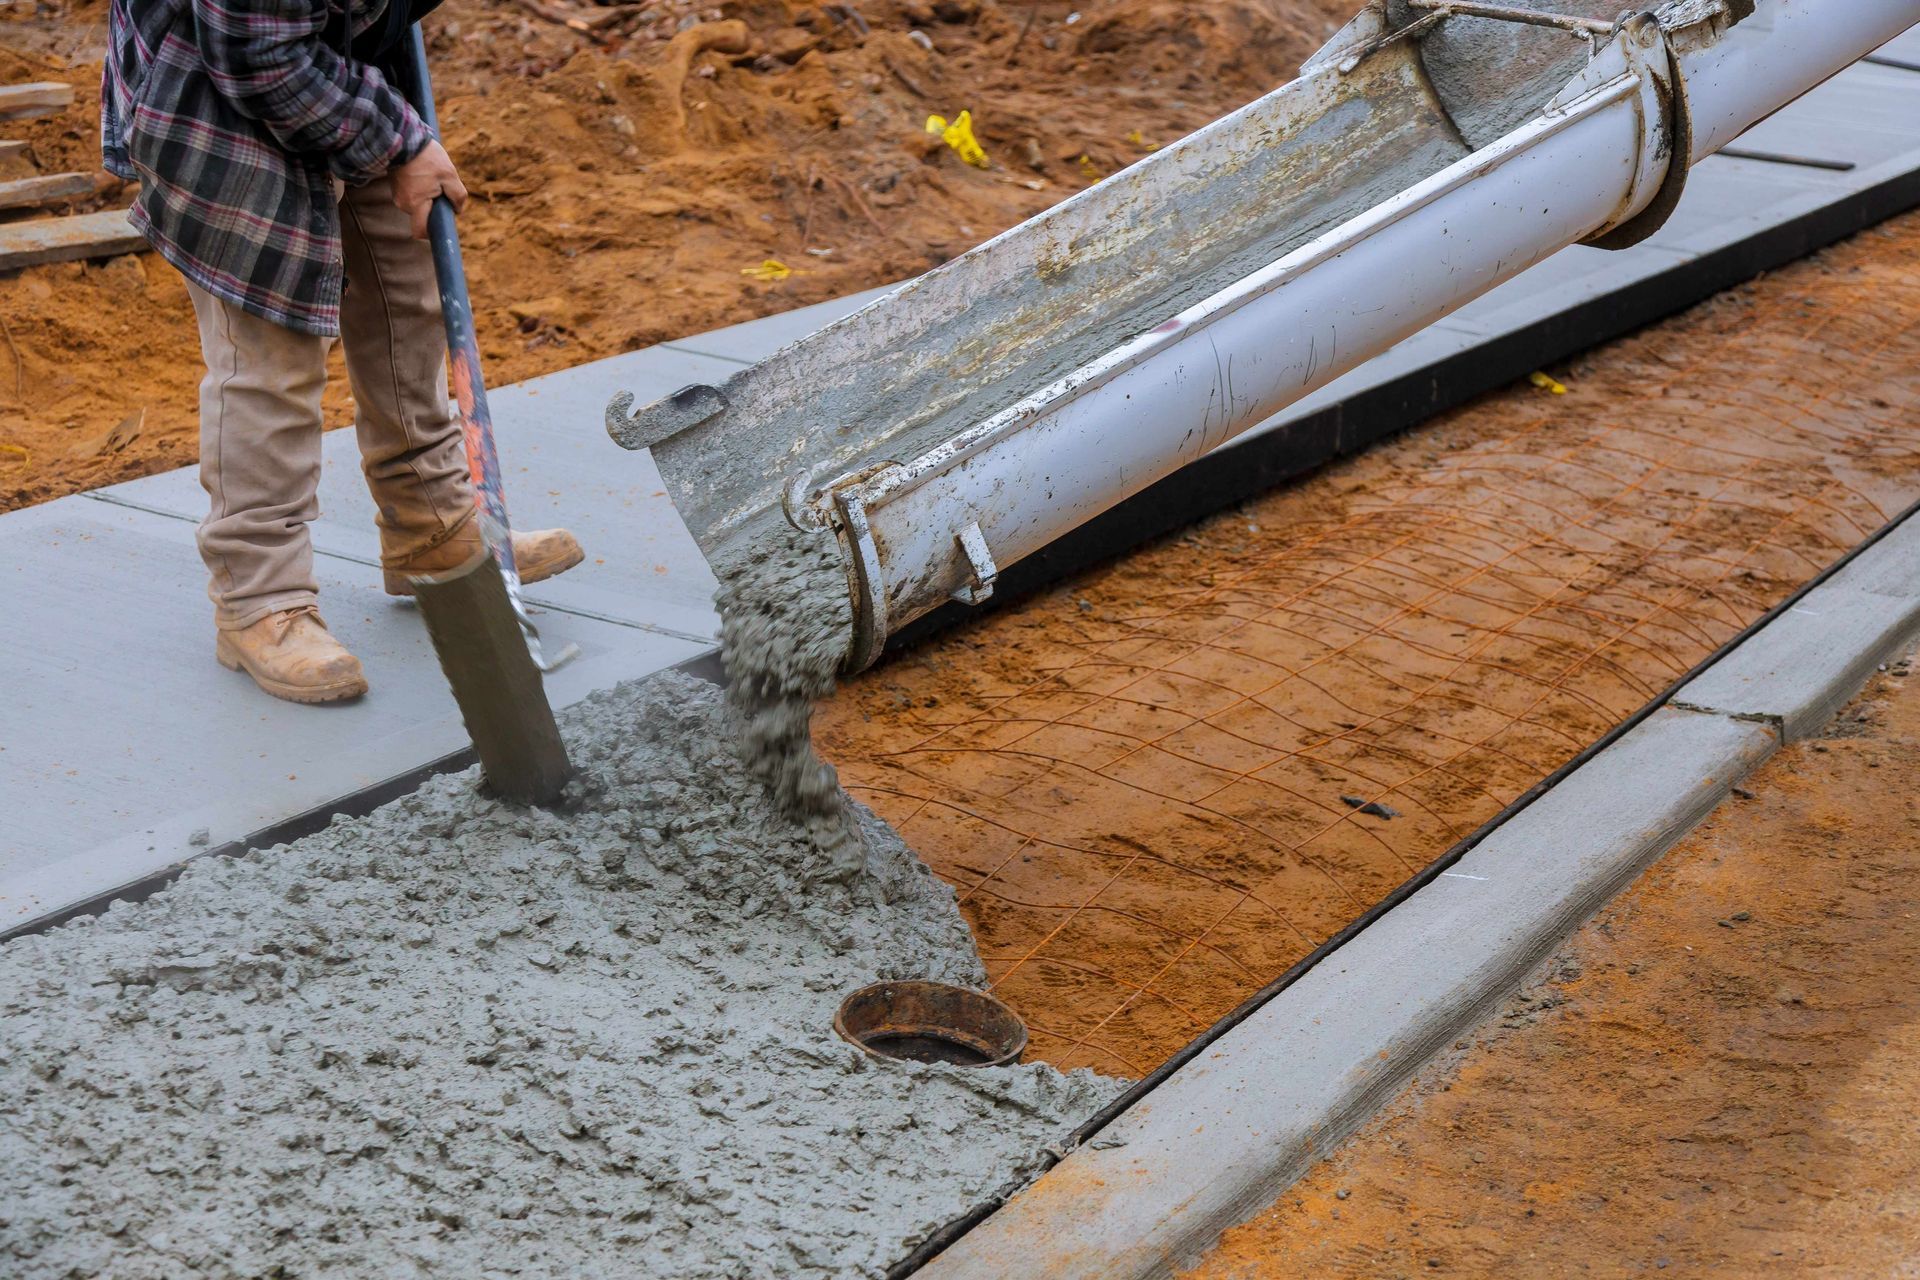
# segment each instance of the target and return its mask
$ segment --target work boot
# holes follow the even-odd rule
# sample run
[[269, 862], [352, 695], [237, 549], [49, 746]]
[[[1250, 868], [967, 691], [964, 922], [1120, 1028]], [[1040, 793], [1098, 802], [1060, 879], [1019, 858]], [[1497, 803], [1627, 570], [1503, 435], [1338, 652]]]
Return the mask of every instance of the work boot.
[[[385, 592], [398, 596], [413, 596], [412, 578], [447, 573], [468, 563], [482, 550], [483, 542], [477, 520], [469, 520], [442, 542], [402, 554], [382, 552]], [[517, 572], [522, 583], [536, 583], [579, 565], [585, 555], [575, 536], [563, 529], [513, 532], [511, 538]]]
[[329, 633], [317, 609], [311, 604], [274, 612], [243, 629], [218, 631], [216, 659], [229, 670], [243, 670], [268, 694], [297, 703], [314, 704], [355, 698], [369, 689], [360, 662]]

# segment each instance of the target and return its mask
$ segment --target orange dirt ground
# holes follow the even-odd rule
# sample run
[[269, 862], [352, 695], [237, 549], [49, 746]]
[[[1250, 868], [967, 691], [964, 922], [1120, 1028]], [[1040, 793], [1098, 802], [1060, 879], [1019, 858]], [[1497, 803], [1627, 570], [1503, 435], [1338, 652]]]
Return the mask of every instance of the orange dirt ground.
[[1282, 1277], [1534, 1276], [1914, 1276], [1920, 1234], [1920, 1146], [1913, 1141], [1920, 1085], [1920, 802], [1910, 781], [1920, 769], [1920, 698], [1906, 661], [1875, 682], [1821, 739], [1780, 753], [1697, 831], [1583, 930], [1451, 1063], [1434, 1067], [1271, 1209], [1229, 1234], [1189, 1280], [1278, 1280]]
[[[594, 39], [532, 15], [511, 0], [450, 0], [428, 24], [448, 145], [477, 199], [461, 224], [488, 376], [501, 383], [908, 277], [935, 265], [1286, 80], [1354, 7], [1356, 0], [869, 0], [850, 5], [761, 0], [662, 0], [577, 10], [614, 23]], [[190, 306], [176, 272], [153, 256], [35, 269], [0, 283], [0, 511], [194, 460], [198, 353]], [[98, 167], [97, 88], [106, 12], [104, 0], [29, 0], [0, 10], [0, 82], [64, 78], [80, 88], [67, 114], [4, 129], [32, 144], [28, 155], [0, 163], [0, 179]], [[968, 109], [994, 167], [972, 169], [922, 128], [930, 114], [954, 117]], [[343, 426], [352, 412], [337, 360], [326, 418]], [[144, 411], [139, 438], [119, 450], [107, 438], [113, 426]], [[130, 194], [104, 177], [94, 205], [128, 202]], [[772, 259], [793, 270], [781, 281], [743, 274]]]
[[[1523, 386], [1487, 398], [1381, 447], [906, 654], [844, 688], [817, 716], [815, 735], [853, 793], [878, 810], [959, 894], [999, 994], [1031, 1022], [1035, 1057], [1137, 1076], [1158, 1063], [1920, 495], [1920, 457], [1911, 436], [1920, 405], [1920, 215], [1910, 215], [1554, 372], [1572, 389], [1562, 397]], [[1398, 814], [1373, 817], [1350, 806], [1371, 802]]]

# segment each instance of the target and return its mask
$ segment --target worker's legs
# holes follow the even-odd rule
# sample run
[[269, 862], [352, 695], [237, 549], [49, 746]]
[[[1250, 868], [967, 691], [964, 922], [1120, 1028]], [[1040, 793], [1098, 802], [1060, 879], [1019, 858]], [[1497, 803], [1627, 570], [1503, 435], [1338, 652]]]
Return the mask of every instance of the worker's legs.
[[209, 592], [221, 630], [244, 629], [273, 612], [314, 603], [316, 591], [308, 524], [319, 513], [316, 493], [320, 470], [321, 401], [329, 339], [292, 330], [253, 315], [188, 283], [197, 316], [206, 370], [200, 389], [200, 479], [210, 498], [210, 512], [198, 529], [198, 547], [210, 573]]
[[346, 192], [340, 204], [346, 276], [341, 318], [346, 363], [356, 403], [356, 428], [365, 477], [374, 500], [384, 560], [389, 566], [450, 539], [472, 516], [474, 507], [459, 423], [448, 404], [445, 345], [433, 263], [427, 243], [411, 238], [408, 216], [393, 204], [390, 183], [384, 179]]
[[[411, 238], [409, 217], [394, 205], [388, 180], [346, 191], [341, 203], [347, 287], [341, 304], [345, 357], [357, 404], [356, 424], [365, 474], [376, 508], [388, 592], [411, 594], [410, 575], [442, 572], [460, 566], [480, 549], [473, 495], [460, 426], [448, 403], [444, 330], [431, 251], [426, 243]], [[572, 535], [561, 529], [514, 534], [515, 558], [523, 581], [536, 582], [578, 564], [583, 555]]]
[[201, 386], [201, 481], [210, 498], [210, 511], [198, 530], [198, 546], [210, 576], [208, 592], [215, 606], [217, 659], [227, 668], [244, 671], [274, 696], [301, 702], [327, 702], [360, 696], [367, 687], [360, 665], [327, 631], [316, 609], [316, 585], [308, 526], [318, 513], [317, 488], [320, 472], [321, 401], [329, 339], [279, 326], [215, 297], [189, 282], [207, 371]]

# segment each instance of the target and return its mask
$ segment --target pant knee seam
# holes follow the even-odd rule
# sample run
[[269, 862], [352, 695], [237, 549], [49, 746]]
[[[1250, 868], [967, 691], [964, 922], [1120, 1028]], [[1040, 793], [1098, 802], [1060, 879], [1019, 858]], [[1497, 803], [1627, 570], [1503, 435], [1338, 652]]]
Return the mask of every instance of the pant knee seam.
[[[231, 318], [224, 303], [217, 303], [215, 315], [229, 359], [229, 370], [221, 382], [217, 393], [216, 464], [219, 512], [218, 518], [223, 519], [230, 514], [226, 494], [225, 446], [227, 431], [227, 391], [239, 372], [239, 350], [232, 331]], [[223, 550], [218, 553], [225, 581], [222, 591], [223, 596], [234, 589], [235, 581], [227, 553]]]

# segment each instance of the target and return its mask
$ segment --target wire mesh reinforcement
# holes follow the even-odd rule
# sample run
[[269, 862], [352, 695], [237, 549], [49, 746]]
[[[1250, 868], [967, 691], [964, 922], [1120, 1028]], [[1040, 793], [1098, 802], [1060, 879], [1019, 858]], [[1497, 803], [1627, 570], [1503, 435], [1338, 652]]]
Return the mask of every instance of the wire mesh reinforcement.
[[1920, 494], [1920, 219], [1911, 216], [1597, 353], [1563, 374], [1567, 396], [1526, 386], [1489, 397], [1392, 443], [942, 639], [852, 684], [820, 713], [816, 735], [852, 792], [887, 817], [960, 897], [998, 994], [1030, 1022], [1032, 1058], [1139, 1076], [1662, 688]]

